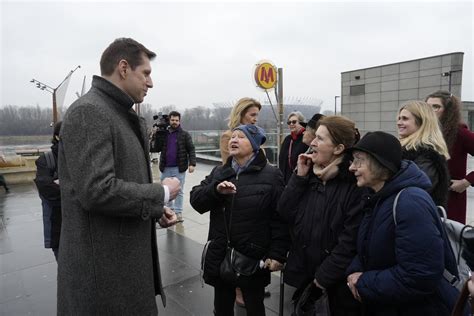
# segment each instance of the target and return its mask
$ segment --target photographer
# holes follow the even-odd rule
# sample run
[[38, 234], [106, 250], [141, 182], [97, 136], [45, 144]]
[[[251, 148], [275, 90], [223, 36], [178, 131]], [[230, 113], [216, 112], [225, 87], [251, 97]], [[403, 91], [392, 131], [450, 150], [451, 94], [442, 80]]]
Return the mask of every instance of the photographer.
[[159, 126], [156, 136], [156, 143], [162, 142], [162, 146], [156, 148], [161, 149], [160, 163], [159, 168], [161, 172], [161, 179], [169, 177], [177, 177], [179, 180], [181, 185], [181, 189], [175, 201], [171, 202], [169, 206], [174, 210], [179, 220], [182, 220], [183, 196], [183, 191], [185, 179], [185, 171], [189, 168], [189, 173], [193, 172], [196, 165], [196, 158], [194, 145], [191, 137], [189, 133], [181, 128], [180, 123], [181, 114], [176, 111], [171, 111], [169, 114], [169, 127], [165, 130], [160, 129], [163, 125]]

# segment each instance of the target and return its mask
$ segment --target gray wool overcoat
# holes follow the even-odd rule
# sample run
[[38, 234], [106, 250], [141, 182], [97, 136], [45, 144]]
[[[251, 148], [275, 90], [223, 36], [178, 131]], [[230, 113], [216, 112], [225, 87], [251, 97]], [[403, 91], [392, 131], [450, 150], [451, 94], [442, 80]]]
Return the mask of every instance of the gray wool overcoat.
[[161, 294], [164, 306], [165, 302], [161, 279], [156, 239], [155, 221], [163, 214], [164, 188], [159, 184], [153, 184], [150, 167], [148, 143], [145, 121], [132, 110], [133, 100], [115, 85], [102, 77], [94, 76], [90, 91], [70, 106], [63, 120], [59, 152], [59, 179], [61, 187], [62, 209], [62, 224], [58, 263], [57, 315], [157, 315], [156, 295]]

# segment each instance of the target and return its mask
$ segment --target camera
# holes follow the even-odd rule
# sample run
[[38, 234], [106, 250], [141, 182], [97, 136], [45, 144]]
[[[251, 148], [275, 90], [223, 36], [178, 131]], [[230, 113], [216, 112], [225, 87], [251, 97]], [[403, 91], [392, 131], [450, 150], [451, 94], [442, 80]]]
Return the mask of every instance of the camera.
[[161, 152], [162, 149], [165, 141], [166, 141], [167, 132], [170, 125], [169, 115], [168, 114], [164, 114], [161, 112], [157, 113], [159, 114], [153, 116], [153, 120], [156, 122], [152, 125], [157, 128], [156, 129], [154, 137], [154, 144], [152, 147], [154, 152]]
[[164, 114], [161, 112], [157, 113], [159, 114], [153, 116], [153, 120], [156, 122], [153, 125], [153, 127], [157, 127], [157, 132], [162, 132], [166, 131], [169, 127], [170, 126], [169, 123], [170, 123], [168, 114]]

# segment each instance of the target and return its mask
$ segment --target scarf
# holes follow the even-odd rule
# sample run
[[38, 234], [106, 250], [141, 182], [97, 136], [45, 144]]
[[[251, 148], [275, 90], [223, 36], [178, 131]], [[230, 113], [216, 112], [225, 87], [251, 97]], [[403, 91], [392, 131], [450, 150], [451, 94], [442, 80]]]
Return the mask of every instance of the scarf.
[[327, 166], [323, 168], [317, 165], [313, 165], [313, 173], [325, 183], [329, 180], [335, 178], [339, 172], [339, 168], [338, 166], [342, 161], [343, 157], [338, 157]]
[[235, 171], [237, 175], [244, 171], [244, 170], [248, 168], [248, 167], [251, 163], [256, 157], [256, 153], [254, 153], [246, 163], [242, 166], [241, 167], [235, 159], [236, 158], [232, 158], [231, 166]]

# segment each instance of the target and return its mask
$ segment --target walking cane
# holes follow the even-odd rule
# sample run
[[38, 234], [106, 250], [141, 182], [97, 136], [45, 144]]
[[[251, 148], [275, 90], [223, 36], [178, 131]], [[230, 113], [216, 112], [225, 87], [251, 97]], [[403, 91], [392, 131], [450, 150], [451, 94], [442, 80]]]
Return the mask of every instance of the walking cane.
[[279, 316], [283, 316], [284, 304], [284, 268], [285, 270], [286, 263], [285, 263], [280, 271], [280, 285], [279, 310]]

